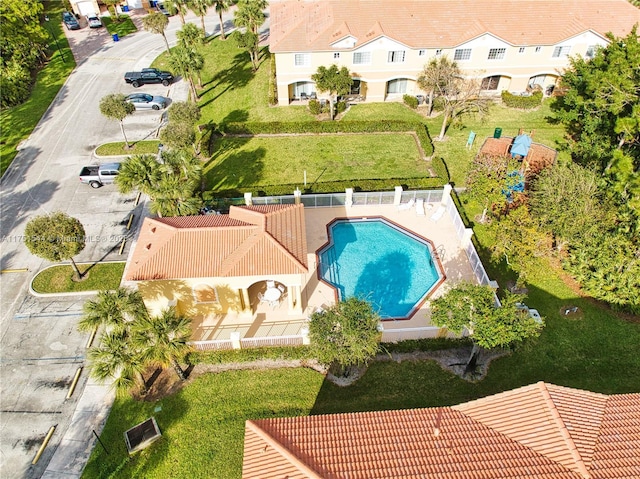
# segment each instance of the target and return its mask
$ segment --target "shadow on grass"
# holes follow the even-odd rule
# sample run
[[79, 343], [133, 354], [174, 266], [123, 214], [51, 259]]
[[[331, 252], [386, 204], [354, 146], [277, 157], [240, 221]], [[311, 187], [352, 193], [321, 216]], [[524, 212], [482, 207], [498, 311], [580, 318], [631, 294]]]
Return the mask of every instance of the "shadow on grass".
[[210, 104], [230, 90], [245, 87], [253, 79], [254, 75], [248, 55], [239, 53], [233, 57], [230, 67], [219, 72], [210, 81], [205, 84], [206, 88], [200, 94], [200, 98], [208, 97], [199, 106], [203, 108]]
[[251, 138], [232, 138], [218, 140], [214, 146], [212, 160], [205, 165], [205, 179], [208, 190], [219, 191], [237, 190], [238, 194], [242, 196], [241, 188], [246, 185], [254, 185], [263, 177], [264, 161], [266, 150], [262, 147], [251, 149], [241, 149]]

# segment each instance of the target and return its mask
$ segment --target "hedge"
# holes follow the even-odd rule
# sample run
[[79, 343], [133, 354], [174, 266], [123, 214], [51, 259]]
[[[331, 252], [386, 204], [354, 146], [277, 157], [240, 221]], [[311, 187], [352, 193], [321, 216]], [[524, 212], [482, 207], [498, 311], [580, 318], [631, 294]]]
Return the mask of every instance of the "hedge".
[[501, 96], [503, 102], [506, 106], [511, 108], [526, 109], [532, 109], [537, 107], [541, 104], [543, 96], [542, 91], [536, 91], [529, 96], [514, 95], [506, 91], [502, 91]]
[[446, 184], [450, 182], [450, 175], [444, 159], [440, 157], [432, 158], [432, 166], [439, 178]]

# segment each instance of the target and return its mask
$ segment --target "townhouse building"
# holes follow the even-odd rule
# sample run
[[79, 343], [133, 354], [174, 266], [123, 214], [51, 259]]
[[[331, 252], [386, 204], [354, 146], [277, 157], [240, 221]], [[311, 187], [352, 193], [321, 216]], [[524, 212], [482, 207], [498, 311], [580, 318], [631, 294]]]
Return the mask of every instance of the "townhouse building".
[[536, 85], [546, 89], [555, 85], [563, 70], [568, 67], [571, 56], [593, 57], [597, 49], [608, 44], [607, 32], [619, 37], [627, 35], [635, 24], [640, 24], [640, 10], [625, 0], [514, 0], [505, 1], [464, 0], [270, 0], [270, 50], [275, 56], [279, 105], [287, 105], [299, 98], [321, 96], [311, 78], [319, 66], [335, 64], [349, 68], [354, 80], [351, 95], [359, 100], [375, 102], [398, 100], [405, 94], [425, 94], [416, 82], [426, 64], [432, 59], [444, 56], [456, 61], [465, 76], [479, 79], [483, 93], [498, 94], [504, 90], [518, 93]]

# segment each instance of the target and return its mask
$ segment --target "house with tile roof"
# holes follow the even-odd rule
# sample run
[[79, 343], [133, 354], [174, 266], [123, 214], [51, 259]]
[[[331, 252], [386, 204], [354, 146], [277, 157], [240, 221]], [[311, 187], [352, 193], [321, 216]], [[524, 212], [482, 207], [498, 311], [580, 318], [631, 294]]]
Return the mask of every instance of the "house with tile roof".
[[275, 418], [246, 421], [242, 479], [361, 479], [374, 478], [421, 479], [526, 478], [549, 479], [606, 479], [640, 478], [640, 393], [606, 395], [539, 382], [534, 384], [451, 407], [337, 414], [290, 418]]
[[258, 303], [268, 284], [279, 291], [278, 305], [282, 302], [291, 314], [300, 314], [302, 310], [301, 290], [308, 267], [304, 209], [302, 203], [289, 205], [231, 206], [229, 214], [158, 218], [145, 218], [129, 258], [124, 275], [125, 281], [135, 283], [151, 313], [156, 314], [169, 305], [174, 305], [180, 313], [187, 315], [200, 323], [229, 316], [252, 317]]
[[275, 56], [279, 105], [285, 105], [312, 93], [322, 96], [311, 79], [318, 67], [334, 64], [347, 67], [353, 75], [352, 96], [360, 100], [377, 102], [398, 100], [405, 94], [423, 94], [416, 82], [425, 65], [432, 59], [444, 56], [456, 61], [466, 76], [481, 80], [482, 89], [487, 95], [503, 91], [522, 92], [536, 84], [544, 89], [555, 84], [563, 69], [569, 66], [569, 56], [592, 57], [596, 49], [608, 45], [607, 33], [625, 37], [640, 20], [640, 10], [625, 0], [512, 0], [499, 2], [484, 0], [325, 0], [270, 0], [269, 49]]

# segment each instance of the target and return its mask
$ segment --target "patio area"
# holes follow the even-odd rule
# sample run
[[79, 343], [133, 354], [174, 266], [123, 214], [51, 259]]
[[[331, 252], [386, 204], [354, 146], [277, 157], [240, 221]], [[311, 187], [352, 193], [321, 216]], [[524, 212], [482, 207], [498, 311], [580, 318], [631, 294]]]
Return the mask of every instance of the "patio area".
[[[264, 296], [267, 286], [265, 281], [256, 283], [249, 288], [252, 318], [233, 313], [216, 317], [209, 317], [193, 323], [194, 339], [201, 349], [208, 349], [205, 343], [223, 341], [240, 340], [244, 343], [252, 339], [262, 338], [261, 343], [269, 342], [268, 338], [286, 338], [284, 342], [274, 344], [301, 344], [308, 330], [307, 325], [308, 318], [317, 308], [333, 304], [338, 298], [336, 289], [318, 279], [316, 251], [328, 241], [327, 225], [336, 218], [383, 217], [433, 242], [439, 259], [444, 269], [446, 279], [432, 294], [430, 299], [438, 297], [454, 283], [461, 281], [477, 281], [472, 265], [465, 250], [469, 247], [468, 237], [463, 241], [464, 234], [459, 232], [461, 223], [452, 202], [448, 199], [447, 214], [439, 202], [430, 202], [429, 197], [417, 192], [404, 192], [401, 206], [392, 204], [358, 205], [356, 200], [352, 206], [322, 207], [305, 207], [305, 218], [309, 271], [305, 276], [301, 292], [302, 312], [293, 315], [286, 298], [290, 291], [285, 290], [277, 302], [273, 303], [259, 300]], [[427, 299], [410, 319], [383, 320], [383, 341], [394, 341], [438, 336], [446, 333], [431, 325], [429, 303]], [[414, 204], [423, 205], [423, 213]], [[415, 202], [409, 203], [411, 195]]]

